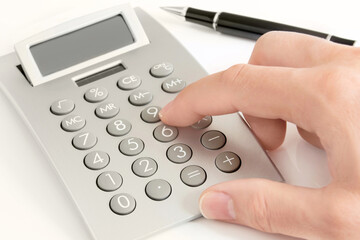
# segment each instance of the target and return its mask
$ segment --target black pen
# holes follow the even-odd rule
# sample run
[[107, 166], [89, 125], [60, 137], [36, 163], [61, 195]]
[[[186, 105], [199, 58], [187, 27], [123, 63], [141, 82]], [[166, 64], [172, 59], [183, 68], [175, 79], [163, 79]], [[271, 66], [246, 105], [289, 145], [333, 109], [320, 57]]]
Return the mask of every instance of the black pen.
[[223, 33], [255, 40], [259, 38], [263, 34], [270, 31], [289, 31], [307, 34], [323, 38], [338, 43], [353, 46], [358, 46], [359, 42], [356, 41], [338, 37], [328, 34], [311, 30], [274, 22], [254, 18], [222, 12], [213, 12], [187, 7], [160, 7], [164, 10], [180, 16], [185, 17], [186, 21], [192, 22], [212, 28], [216, 31]]

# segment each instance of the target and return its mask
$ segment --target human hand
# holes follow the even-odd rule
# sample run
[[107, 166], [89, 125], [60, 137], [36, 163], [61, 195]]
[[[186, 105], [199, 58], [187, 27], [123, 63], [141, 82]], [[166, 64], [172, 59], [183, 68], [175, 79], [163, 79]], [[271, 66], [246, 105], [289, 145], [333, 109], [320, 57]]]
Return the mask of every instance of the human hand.
[[[242, 111], [264, 148], [271, 150], [281, 145], [284, 139], [286, 130], [286, 121], [295, 123], [302, 137], [313, 145], [324, 148], [327, 154], [329, 169], [333, 180], [328, 186], [318, 189], [298, 187], [262, 179], [242, 179], [218, 184], [207, 189], [200, 198], [200, 209], [206, 218], [219, 220], [248, 226], [265, 232], [278, 233], [309, 239], [360, 239], [360, 48], [351, 47], [335, 44], [322, 39], [295, 33], [271, 32], [262, 36], [257, 42], [248, 64], [235, 65], [227, 70], [206, 77], [188, 86], [170, 103], [160, 111], [161, 120], [166, 124], [180, 126], [188, 126], [207, 115], [217, 115]], [[218, 100], [208, 104], [215, 94]]]

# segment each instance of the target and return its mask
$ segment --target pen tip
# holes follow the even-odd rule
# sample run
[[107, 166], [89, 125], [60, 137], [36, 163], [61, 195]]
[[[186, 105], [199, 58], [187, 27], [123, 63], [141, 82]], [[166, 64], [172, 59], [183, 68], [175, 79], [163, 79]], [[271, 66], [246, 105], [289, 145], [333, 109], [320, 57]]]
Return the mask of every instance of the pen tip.
[[171, 13], [174, 14], [181, 16], [185, 17], [184, 16], [186, 15], [187, 7], [171, 7], [167, 6], [165, 7], [160, 7], [161, 9]]

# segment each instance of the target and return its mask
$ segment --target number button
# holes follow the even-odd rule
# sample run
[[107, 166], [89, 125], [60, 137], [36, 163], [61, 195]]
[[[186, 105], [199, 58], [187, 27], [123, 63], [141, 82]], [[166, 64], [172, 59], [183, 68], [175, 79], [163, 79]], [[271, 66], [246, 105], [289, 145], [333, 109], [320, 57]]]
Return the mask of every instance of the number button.
[[92, 103], [100, 102], [107, 98], [108, 94], [108, 90], [102, 87], [95, 87], [97, 88], [92, 88], [87, 91], [84, 96], [85, 100]]
[[155, 65], [150, 69], [150, 74], [155, 77], [158, 78], [165, 77], [171, 74], [174, 70], [174, 68], [172, 64], [167, 62], [163, 62]]
[[68, 99], [61, 99], [63, 100], [59, 100], [53, 103], [50, 108], [51, 112], [56, 115], [64, 115], [69, 113], [72, 112], [75, 107], [75, 105], [73, 101]]
[[169, 160], [175, 163], [184, 163], [188, 161], [192, 156], [192, 151], [190, 147], [184, 144], [175, 144], [168, 148], [167, 152], [167, 156]]
[[72, 141], [73, 145], [76, 149], [83, 150], [85, 150], [90, 149], [96, 145], [97, 141], [97, 137], [93, 134], [89, 132], [84, 132], [77, 134]]
[[133, 156], [138, 154], [142, 152], [144, 148], [144, 144], [142, 140], [138, 138], [132, 137], [124, 139], [120, 142], [119, 147], [120, 152], [128, 156]]
[[96, 116], [103, 119], [108, 119], [113, 117], [117, 115], [119, 111], [119, 108], [113, 103], [104, 103], [97, 107], [95, 111]]
[[160, 120], [159, 113], [161, 109], [160, 107], [155, 106], [152, 106], [148, 107], [141, 112], [141, 117], [143, 120], [144, 121], [148, 123], [152, 123], [159, 122]]
[[121, 136], [126, 135], [130, 131], [132, 126], [131, 125], [127, 120], [123, 119], [118, 119], [111, 121], [107, 126], [107, 130], [110, 135], [115, 136]]
[[156, 139], [161, 142], [169, 142], [175, 140], [178, 135], [178, 130], [176, 127], [164, 125], [165, 124], [162, 124], [155, 128], [153, 133], [155, 138]]
[[112, 171], [107, 171], [109, 172], [104, 172], [99, 175], [97, 179], [97, 185], [101, 190], [109, 192], [110, 191], [114, 191], [119, 188], [122, 184], [123, 181], [121, 176], [119, 173]]
[[140, 158], [135, 161], [132, 166], [132, 171], [133, 169], [134, 174], [140, 177], [148, 177], [153, 175], [157, 170], [157, 164], [155, 160], [151, 158], [147, 157], [142, 157], [144, 158]]
[[94, 151], [92, 152], [91, 152], [85, 156], [84, 163], [86, 167], [92, 170], [97, 170], [105, 168], [109, 163], [110, 159], [109, 155], [106, 153], [102, 151]]
[[212, 122], [212, 118], [211, 116], [207, 116], [203, 118], [191, 126], [195, 129], [203, 129], [208, 127]]
[[232, 152], [223, 152], [218, 155], [215, 160], [216, 167], [221, 171], [223, 172], [230, 173], [237, 171], [240, 168], [241, 164], [241, 160], [239, 156]]
[[186, 86], [186, 82], [183, 80], [179, 78], [170, 78], [166, 80], [162, 83], [162, 88], [165, 92], [170, 93], [176, 93], [181, 91]]
[[171, 192], [172, 191], [171, 186], [167, 181], [161, 179], [157, 179], [149, 182], [146, 186], [145, 191], [148, 197], [156, 201], [161, 201], [166, 199], [170, 196]]
[[114, 196], [110, 201], [110, 207], [113, 212], [120, 215], [127, 215], [131, 213], [135, 210], [136, 204], [136, 202], [134, 198], [130, 195], [126, 193], [122, 193]]
[[77, 115], [71, 115], [62, 120], [61, 125], [62, 129], [66, 131], [71, 132], [77, 131], [81, 129], [85, 126], [86, 122], [81, 116]]
[[201, 138], [201, 142], [204, 147], [211, 150], [214, 150], [222, 148], [225, 144], [226, 142], [226, 138], [224, 134], [219, 131], [213, 130], [212, 130], [203, 134]]
[[147, 104], [151, 102], [153, 98], [153, 96], [151, 92], [144, 90], [137, 90], [133, 92], [132, 92], [129, 97], [129, 102], [134, 105], [137, 106], [142, 106]]
[[131, 90], [136, 88], [140, 86], [141, 82], [141, 80], [139, 76], [133, 75], [129, 75], [122, 77], [117, 83], [118, 87], [123, 90]]
[[185, 167], [181, 172], [180, 176], [183, 183], [191, 187], [196, 187], [202, 185], [206, 180], [207, 175], [204, 169], [198, 166], [193, 165], [191, 166]]

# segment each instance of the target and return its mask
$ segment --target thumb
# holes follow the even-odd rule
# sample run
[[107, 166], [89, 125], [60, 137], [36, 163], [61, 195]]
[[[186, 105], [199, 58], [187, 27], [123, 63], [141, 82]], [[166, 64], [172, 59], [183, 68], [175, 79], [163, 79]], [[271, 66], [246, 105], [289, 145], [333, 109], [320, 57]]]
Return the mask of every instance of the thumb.
[[213, 186], [206, 190], [200, 197], [200, 210], [205, 218], [230, 222], [247, 226], [266, 232], [273, 233], [277, 233], [304, 238], [311, 238], [316, 235], [319, 236], [319, 229], [323, 228], [323, 222], [318, 219], [322, 210], [320, 200], [321, 190], [311, 189], [260, 179], [242, 179], [223, 183]]

